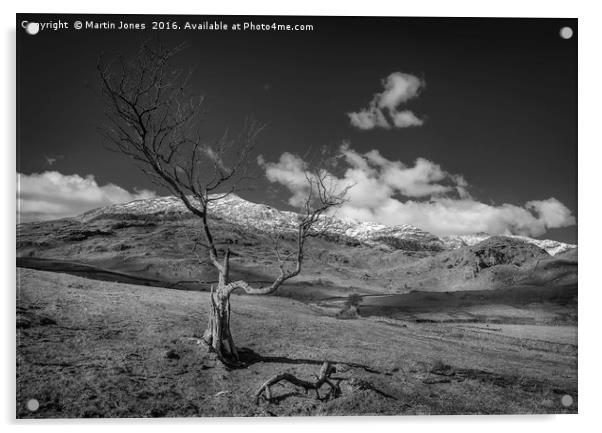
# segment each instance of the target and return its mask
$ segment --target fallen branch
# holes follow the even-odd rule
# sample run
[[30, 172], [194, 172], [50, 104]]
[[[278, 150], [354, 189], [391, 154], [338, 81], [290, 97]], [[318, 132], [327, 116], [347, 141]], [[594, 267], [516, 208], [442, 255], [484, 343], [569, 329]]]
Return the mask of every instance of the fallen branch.
[[[315, 382], [311, 382], [304, 380], [298, 378], [292, 374], [288, 373], [281, 373], [263, 383], [256, 393], [256, 403], [258, 403], [263, 394], [268, 402], [271, 400], [272, 396], [270, 387], [280, 382], [285, 381], [297, 386], [304, 388], [306, 393], [310, 390], [315, 390], [316, 398], [320, 400], [339, 396], [341, 392], [338, 383], [333, 383], [330, 376], [336, 371], [329, 361], [325, 361], [321, 367], [319, 376]], [[321, 397], [319, 392], [323, 385], [328, 385], [330, 389], [328, 393], [323, 397]]]

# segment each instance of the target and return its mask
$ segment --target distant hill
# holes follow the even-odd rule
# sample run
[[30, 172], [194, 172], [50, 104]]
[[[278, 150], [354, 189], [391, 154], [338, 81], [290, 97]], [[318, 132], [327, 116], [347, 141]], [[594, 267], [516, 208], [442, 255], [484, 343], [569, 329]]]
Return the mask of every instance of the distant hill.
[[[441, 251], [474, 245], [492, 236], [485, 233], [466, 235], [439, 237], [410, 225], [387, 226], [371, 222], [362, 222], [351, 219], [324, 217], [324, 223], [329, 225], [328, 235], [332, 238], [386, 248], [419, 251]], [[227, 220], [234, 224], [250, 229], [271, 232], [276, 229], [294, 230], [298, 214], [291, 212], [278, 210], [268, 205], [253, 203], [232, 194], [222, 200], [212, 203], [211, 213], [215, 218]], [[151, 199], [137, 200], [129, 203], [114, 205], [89, 211], [76, 218], [84, 223], [101, 218], [107, 219], [114, 218], [158, 218], [163, 219], [184, 218], [190, 215], [180, 200], [172, 196]], [[552, 240], [543, 240], [511, 235], [511, 237], [536, 245], [552, 255], [574, 248], [577, 246]]]
[[576, 283], [577, 271], [577, 260], [564, 258], [573, 255], [576, 248], [553, 257], [543, 249], [518, 237], [494, 236], [470, 246], [462, 247], [419, 259], [409, 264], [403, 264], [387, 272], [392, 275], [396, 275], [404, 281], [404, 288], [424, 291], [448, 291], [493, 289], [520, 284], [545, 284], [553, 281], [557, 283], [566, 282]]
[[[554, 241], [545, 241], [516, 236], [493, 236], [486, 235], [438, 237], [421, 229], [407, 225], [389, 227], [379, 224], [325, 216], [320, 223], [329, 227], [322, 238], [311, 240], [303, 273], [293, 281], [305, 285], [303, 290], [316, 290], [320, 287], [333, 287], [345, 291], [361, 291], [368, 293], [423, 291], [487, 290], [531, 280], [544, 284], [548, 281], [559, 281], [577, 273], [576, 246]], [[216, 277], [206, 258], [199, 223], [176, 197], [162, 197], [95, 209], [77, 217], [44, 222], [17, 225], [17, 256], [75, 261], [114, 271], [191, 287], [207, 287]], [[281, 246], [292, 251], [298, 214], [262, 204], [252, 203], [234, 195], [212, 204], [210, 221], [218, 241], [232, 250], [232, 269], [234, 276], [253, 281], [265, 281], [276, 272], [272, 249], [273, 233], [284, 233]], [[195, 253], [200, 254], [200, 264]]]
[[[573, 244], [569, 244], [553, 240], [543, 240], [530, 238], [525, 236], [507, 235], [506, 237], [517, 239], [537, 246], [543, 249], [551, 255], [559, 254], [576, 248], [577, 246]], [[453, 249], [465, 246], [471, 246], [483, 241], [491, 237], [491, 235], [484, 233], [473, 235], [445, 236], [441, 238], [446, 249]]]

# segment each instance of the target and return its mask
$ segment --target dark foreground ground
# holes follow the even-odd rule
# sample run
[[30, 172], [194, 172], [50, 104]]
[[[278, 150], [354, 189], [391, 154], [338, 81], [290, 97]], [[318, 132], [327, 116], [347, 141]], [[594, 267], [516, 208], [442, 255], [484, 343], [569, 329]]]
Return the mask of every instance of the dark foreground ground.
[[[288, 298], [233, 296], [232, 331], [248, 362], [247, 368], [230, 370], [220, 365], [197, 339], [207, 320], [208, 293], [204, 293], [91, 280], [64, 274], [19, 268], [17, 300], [17, 416], [21, 418], [64, 417], [248, 416], [295, 415], [563, 413], [577, 413], [577, 327], [566, 305], [552, 308], [493, 305], [462, 306], [457, 312], [412, 311], [412, 316], [397, 315], [342, 318], [332, 317], [331, 306], [309, 305]], [[342, 396], [322, 402], [290, 385], [275, 386], [273, 402], [255, 402], [254, 393], [267, 378], [284, 371], [311, 381], [325, 359], [335, 362], [339, 377], [360, 379], [373, 386], [342, 386]], [[40, 405], [36, 411], [27, 410], [27, 401], [37, 399]], [[486, 317], [503, 317], [505, 320], [486, 321]], [[562, 404], [568, 396], [573, 399], [569, 407]], [[470, 320], [457, 316], [465, 311]], [[365, 305], [379, 305], [376, 299]]]

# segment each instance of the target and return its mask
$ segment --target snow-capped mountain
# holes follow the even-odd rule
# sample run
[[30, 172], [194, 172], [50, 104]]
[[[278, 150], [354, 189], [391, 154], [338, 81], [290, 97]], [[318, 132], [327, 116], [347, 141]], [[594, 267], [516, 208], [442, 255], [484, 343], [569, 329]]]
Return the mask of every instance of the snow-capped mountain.
[[[325, 215], [319, 225], [327, 225], [326, 236], [349, 243], [362, 244], [387, 249], [417, 251], [443, 251], [474, 245], [492, 236], [482, 233], [473, 235], [451, 236], [440, 237], [410, 225], [388, 226], [372, 222], [359, 221], [348, 218], [339, 218]], [[253, 230], [269, 233], [277, 230], [294, 231], [300, 215], [294, 212], [279, 210], [267, 205], [250, 202], [232, 194], [209, 205], [212, 219], [223, 220]], [[86, 222], [102, 218], [119, 218], [123, 217], [140, 218], [186, 218], [191, 215], [182, 202], [176, 197], [168, 196], [158, 198], [133, 201], [129, 203], [112, 205], [107, 207], [92, 210], [80, 215], [77, 219]], [[535, 245], [545, 250], [551, 255], [559, 254], [577, 246], [551, 240], [542, 240], [521, 236], [509, 236]]]
[[[577, 245], [565, 243], [553, 240], [548, 240], [536, 239], [524, 236], [514, 235], [506, 235], [506, 237], [520, 240], [538, 246], [553, 256], [567, 251], [578, 247]], [[445, 236], [441, 238], [446, 249], [456, 249], [465, 246], [473, 246], [491, 237], [491, 235], [484, 233], [479, 233], [472, 235], [457, 235]]]

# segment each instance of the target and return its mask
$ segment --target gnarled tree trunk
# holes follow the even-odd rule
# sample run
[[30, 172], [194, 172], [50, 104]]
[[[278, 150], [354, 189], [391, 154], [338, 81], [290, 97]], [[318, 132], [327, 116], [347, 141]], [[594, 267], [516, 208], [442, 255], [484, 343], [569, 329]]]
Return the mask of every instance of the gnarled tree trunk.
[[213, 349], [221, 360], [227, 363], [236, 363], [239, 361], [238, 354], [230, 329], [230, 315], [231, 311], [230, 302], [230, 293], [221, 284], [215, 292], [212, 286], [211, 297], [211, 309], [207, 328], [203, 336], [204, 342]]

